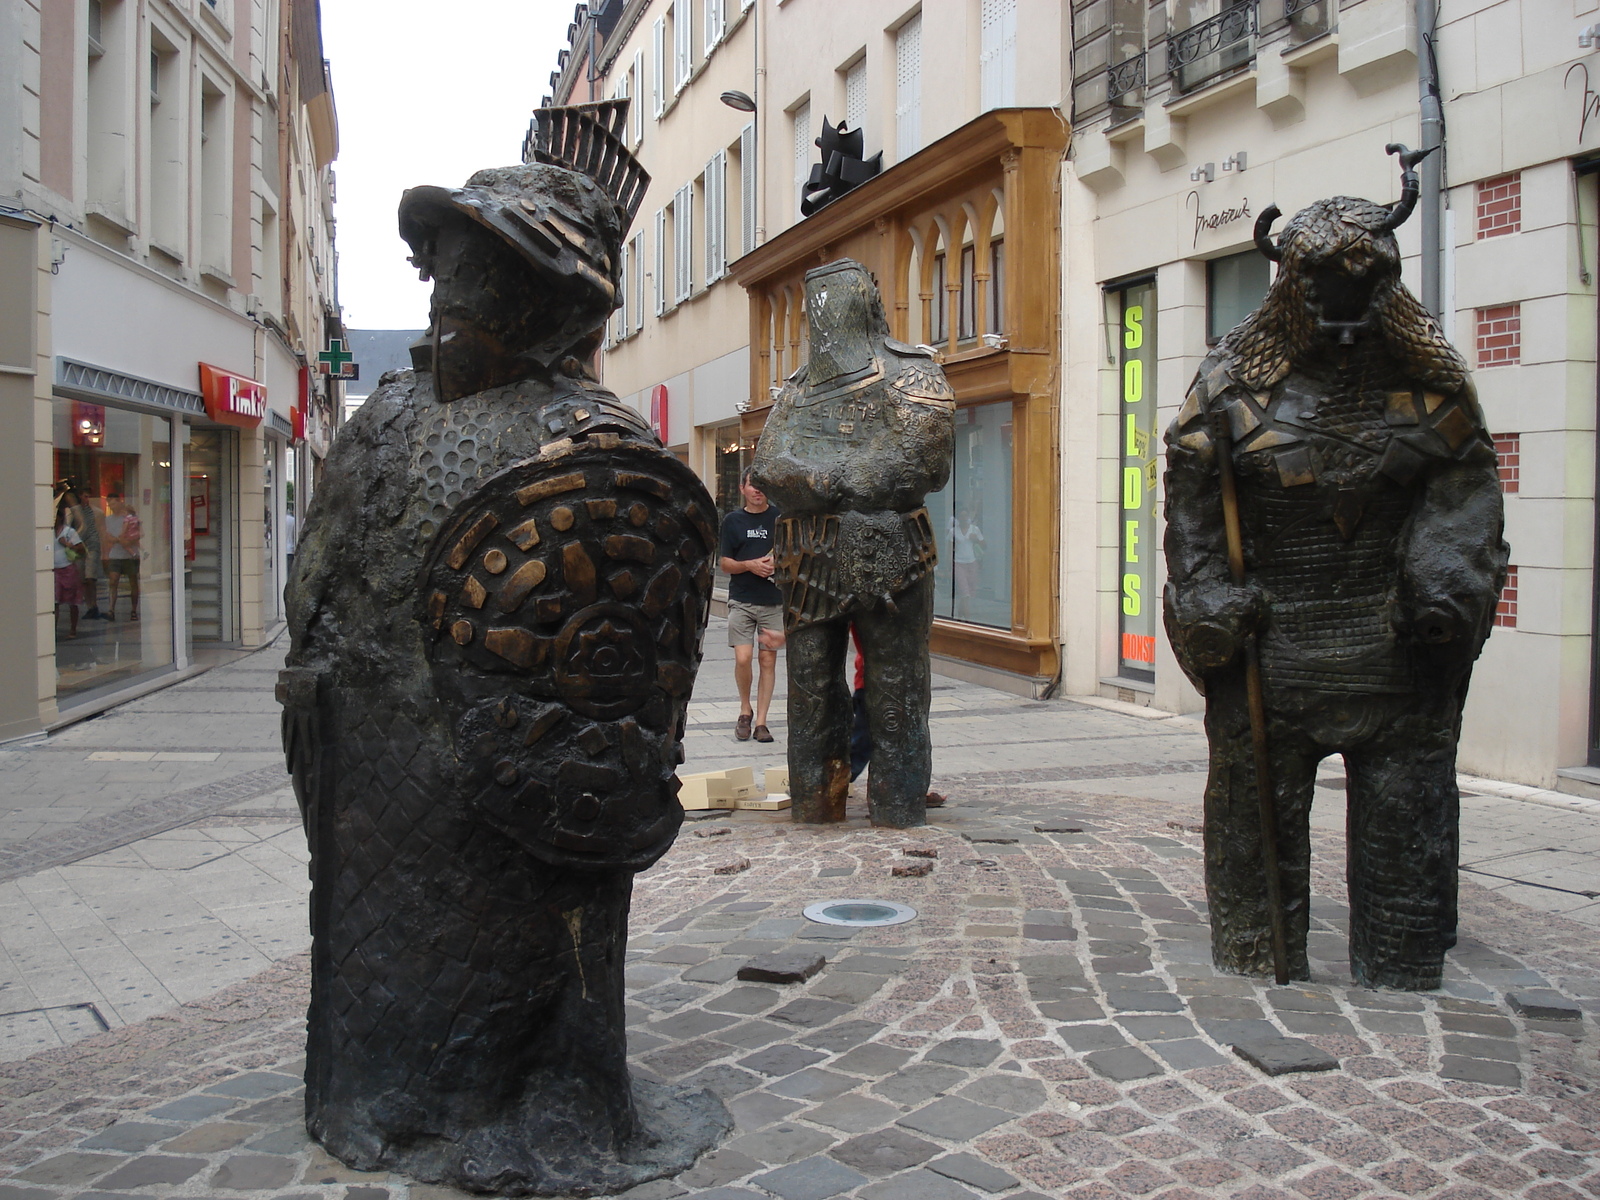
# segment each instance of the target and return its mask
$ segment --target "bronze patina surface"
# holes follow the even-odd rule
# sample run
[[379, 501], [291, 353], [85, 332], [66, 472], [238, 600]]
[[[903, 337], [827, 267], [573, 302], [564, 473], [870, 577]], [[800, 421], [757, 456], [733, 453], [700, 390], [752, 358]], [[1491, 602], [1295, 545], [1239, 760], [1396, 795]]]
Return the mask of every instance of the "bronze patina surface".
[[401, 203], [401, 225], [425, 277], [435, 280], [431, 330], [417, 349], [418, 369], [389, 375], [338, 436], [305, 524], [287, 597], [293, 644], [281, 684], [285, 744], [312, 851], [313, 974], [307, 1048], [307, 1127], [345, 1163], [502, 1195], [615, 1192], [684, 1169], [731, 1128], [724, 1106], [708, 1092], [632, 1080], [626, 1066], [622, 974], [632, 876], [669, 849], [682, 820], [674, 774], [708, 611], [714, 508], [702, 485], [584, 367], [616, 302], [618, 251], [643, 179], [615, 142], [625, 102], [545, 111], [529, 164], [477, 172], [463, 189], [413, 189]]
[[783, 514], [777, 528], [777, 577], [785, 598], [789, 683], [789, 765], [794, 821], [843, 821], [850, 773], [849, 738], [852, 710], [846, 658], [852, 621], [860, 634], [865, 662], [866, 709], [874, 746], [868, 786], [873, 823], [897, 827], [922, 824], [931, 769], [929, 636], [932, 628], [934, 536], [924, 499], [948, 482], [954, 456], [954, 395], [932, 354], [890, 338], [876, 284], [861, 264], [844, 258], [806, 275], [806, 313], [810, 336], [810, 359], [783, 387], [757, 447], [753, 479]]
[[1405, 152], [1402, 199], [1391, 207], [1342, 196], [1320, 201], [1294, 215], [1276, 245], [1268, 237], [1275, 206], [1257, 222], [1257, 244], [1281, 266], [1266, 298], [1203, 362], [1167, 438], [1165, 622], [1179, 662], [1206, 695], [1211, 766], [1206, 795], [1206, 871], [1216, 965], [1255, 974], [1307, 978], [1309, 815], [1317, 763], [1339, 752], [1347, 765], [1351, 966], [1357, 983], [1411, 989], [1435, 988], [1456, 935], [1457, 825], [1456, 746], [1471, 667], [1488, 636], [1508, 557], [1495, 455], [1465, 362], [1402, 282], [1394, 231], [1417, 201], [1416, 155]]

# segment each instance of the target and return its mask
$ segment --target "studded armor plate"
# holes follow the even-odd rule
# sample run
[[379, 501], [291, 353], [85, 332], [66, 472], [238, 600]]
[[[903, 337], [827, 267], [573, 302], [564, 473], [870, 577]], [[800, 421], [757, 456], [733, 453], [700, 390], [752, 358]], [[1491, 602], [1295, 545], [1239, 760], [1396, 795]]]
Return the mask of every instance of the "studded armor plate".
[[[699, 598], [708, 588], [716, 532], [696, 499], [697, 479], [671, 456], [603, 433], [521, 463], [494, 476], [460, 504], [438, 533], [423, 568], [421, 591], [430, 662], [441, 691], [455, 694], [463, 709], [453, 729], [458, 753], [472, 774], [477, 804], [490, 822], [546, 861], [575, 865], [643, 867], [665, 851], [681, 822], [674, 778], [684, 717], [708, 613]], [[552, 754], [552, 743], [570, 746], [570, 753]]]

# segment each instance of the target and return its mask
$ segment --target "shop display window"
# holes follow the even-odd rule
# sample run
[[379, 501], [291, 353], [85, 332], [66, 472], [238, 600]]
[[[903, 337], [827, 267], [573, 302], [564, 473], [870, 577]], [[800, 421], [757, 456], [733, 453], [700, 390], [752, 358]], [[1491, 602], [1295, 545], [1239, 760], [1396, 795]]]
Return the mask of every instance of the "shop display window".
[[1208, 343], [1214, 345], [1262, 303], [1270, 283], [1270, 266], [1268, 260], [1255, 249], [1246, 252], [1207, 261], [1207, 325]]
[[949, 485], [927, 499], [938, 546], [939, 560], [936, 569], [935, 616], [1010, 630], [1012, 623], [1012, 568], [1013, 407], [1010, 401], [960, 407], [956, 413], [955, 461]]
[[58, 399], [53, 401], [54, 603], [58, 703], [69, 704], [127, 684], [136, 677], [173, 666], [171, 420], [84, 402]]

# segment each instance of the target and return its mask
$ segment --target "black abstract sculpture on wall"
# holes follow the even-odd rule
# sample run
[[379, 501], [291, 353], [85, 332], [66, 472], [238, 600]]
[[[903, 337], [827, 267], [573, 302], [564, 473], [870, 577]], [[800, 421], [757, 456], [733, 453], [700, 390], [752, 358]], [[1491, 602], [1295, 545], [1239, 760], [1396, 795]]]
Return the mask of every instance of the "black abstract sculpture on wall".
[[647, 180], [618, 140], [625, 101], [541, 111], [529, 164], [477, 172], [462, 189], [415, 188], [401, 200], [401, 230], [434, 288], [430, 332], [414, 349], [417, 370], [391, 374], [339, 434], [307, 518], [287, 596], [293, 644], [281, 684], [285, 746], [311, 842], [313, 961], [307, 1056], [307, 1125], [313, 1135], [349, 1165], [506, 1195], [611, 1193], [685, 1168], [731, 1126], [722, 1104], [709, 1093], [631, 1080], [625, 1059], [622, 971], [632, 876], [668, 850], [682, 821], [674, 774], [708, 609], [714, 508], [702, 485], [585, 368], [616, 301], [618, 249]]
[[811, 355], [779, 394], [755, 452], [753, 480], [782, 512], [776, 531], [777, 578], [784, 595], [788, 656], [791, 814], [799, 822], [843, 821], [850, 774], [851, 691], [844, 676], [850, 625], [856, 623], [864, 652], [867, 715], [874, 748], [868, 786], [873, 823], [901, 828], [924, 823], [931, 759], [928, 715], [931, 696], [929, 648], [936, 546], [924, 497], [948, 482], [954, 458], [954, 394], [931, 353], [891, 339], [876, 284], [863, 266], [846, 258], [808, 272], [804, 283]]
[[801, 215], [808, 216], [880, 173], [882, 169], [881, 151], [868, 159], [864, 157], [864, 134], [860, 128], [849, 130], [844, 122], [835, 127], [824, 116], [822, 133], [813, 143], [820, 149], [820, 161], [813, 164], [808, 178], [802, 188]]
[[1488, 635], [1508, 556], [1496, 459], [1466, 364], [1401, 280], [1394, 232], [1418, 200], [1417, 154], [1392, 146], [1403, 158], [1403, 197], [1392, 207], [1343, 196], [1321, 201], [1294, 215], [1276, 245], [1269, 236], [1277, 207], [1263, 211], [1255, 229], [1260, 250], [1281, 265], [1265, 300], [1203, 363], [1167, 439], [1165, 624], [1181, 665], [1206, 695], [1211, 765], [1205, 800], [1206, 871], [1216, 964], [1236, 972], [1307, 979], [1309, 813], [1318, 761], [1342, 752], [1347, 770], [1351, 966], [1357, 983], [1414, 989], [1438, 987], [1446, 951], [1455, 943], [1459, 801], [1454, 760], [1470, 669]]

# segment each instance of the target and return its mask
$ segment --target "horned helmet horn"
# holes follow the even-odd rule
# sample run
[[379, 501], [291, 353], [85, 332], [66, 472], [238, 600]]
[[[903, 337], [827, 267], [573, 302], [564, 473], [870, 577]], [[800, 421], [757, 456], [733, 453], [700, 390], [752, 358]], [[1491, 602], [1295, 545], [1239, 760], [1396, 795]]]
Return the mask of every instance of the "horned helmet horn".
[[1434, 146], [1416, 152], [1399, 143], [1391, 143], [1386, 146], [1386, 152], [1391, 155], [1398, 155], [1402, 168], [1402, 191], [1400, 199], [1391, 207], [1390, 214], [1375, 232], [1391, 233], [1407, 220], [1414, 209], [1420, 194], [1420, 181], [1416, 166], [1438, 147]]
[[1261, 254], [1269, 260], [1276, 263], [1281, 261], [1282, 253], [1281, 248], [1273, 242], [1270, 236], [1271, 226], [1281, 214], [1281, 210], [1275, 204], [1271, 204], [1260, 213], [1254, 227], [1254, 241]]

